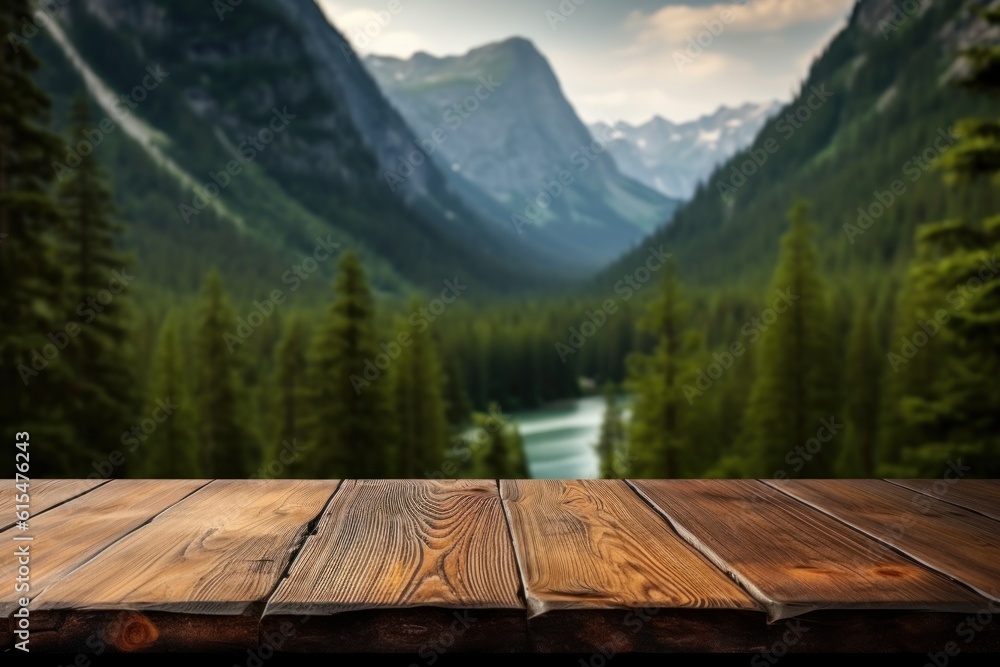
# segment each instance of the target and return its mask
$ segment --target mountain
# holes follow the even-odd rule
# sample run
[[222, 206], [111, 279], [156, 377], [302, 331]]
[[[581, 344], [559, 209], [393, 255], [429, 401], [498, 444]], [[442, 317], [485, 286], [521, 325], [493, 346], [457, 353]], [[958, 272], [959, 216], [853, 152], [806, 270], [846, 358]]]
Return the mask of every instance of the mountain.
[[[1000, 191], [986, 182], [950, 189], [932, 163], [954, 144], [950, 129], [960, 117], [995, 118], [996, 101], [958, 88], [953, 82], [963, 66], [955, 54], [977, 39], [1000, 40], [1000, 35], [968, 8], [988, 6], [986, 1], [930, 0], [909, 13], [889, 0], [861, 0], [853, 9], [847, 24], [813, 63], [796, 97], [767, 122], [752, 144], [719, 166], [675, 215], [670, 225], [660, 228], [645, 245], [664, 245], [677, 259], [686, 281], [693, 286], [760, 289], [767, 285], [776, 261], [779, 239], [788, 228], [787, 214], [797, 197], [809, 200], [824, 271], [833, 277], [869, 280], [875, 287], [895, 278], [914, 252], [914, 231], [920, 224], [961, 217], [970, 222], [983, 219], [1000, 208]], [[642, 251], [635, 251], [615, 262], [594, 284], [603, 284], [642, 263]]]
[[[96, 109], [93, 153], [110, 175], [129, 231], [127, 239], [149, 284], [182, 291], [193, 290], [209, 267], [217, 264], [234, 289], [250, 296], [280, 282], [283, 272], [314, 253], [319, 239], [361, 252], [379, 290], [400, 291], [412, 286], [439, 287], [443, 280], [460, 276], [487, 291], [527, 289], [562, 278], [554, 253], [533, 252], [506, 230], [498, 230], [459, 198], [435, 164], [427, 163], [390, 188], [383, 176], [418, 139], [312, 0], [244, 0], [240, 4], [130, 0], [87, 0], [60, 8], [50, 30], [41, 30], [30, 46], [43, 60], [39, 81], [53, 98], [58, 119], [75, 90], [87, 88]], [[320, 275], [332, 276], [332, 262], [319, 267]]]
[[543, 55], [527, 40], [517, 37], [471, 50], [462, 56], [436, 57], [420, 52], [407, 59], [377, 56], [366, 56], [366, 65], [386, 95], [417, 134], [428, 157], [443, 170], [463, 200], [508, 233], [516, 233], [525, 246], [542, 249], [559, 248], [562, 256], [593, 268], [629, 248], [670, 216], [677, 203], [621, 173], [602, 143], [596, 143], [563, 94], [557, 79]]
[[764, 125], [782, 106], [778, 101], [759, 104], [747, 103], [735, 108], [723, 106], [713, 113], [688, 122], [674, 123], [657, 116], [643, 124], [634, 126], [622, 121], [611, 125], [599, 122], [589, 125], [593, 137], [612, 137], [609, 148], [611, 154], [621, 172], [671, 198], [685, 200], [693, 195], [698, 183], [705, 179], [723, 161], [750, 144]]

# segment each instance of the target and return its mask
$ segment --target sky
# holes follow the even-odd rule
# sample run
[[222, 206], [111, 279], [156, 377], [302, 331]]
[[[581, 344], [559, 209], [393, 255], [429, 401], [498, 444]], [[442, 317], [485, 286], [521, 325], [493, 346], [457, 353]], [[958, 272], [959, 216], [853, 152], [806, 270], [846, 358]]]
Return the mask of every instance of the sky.
[[408, 57], [420, 50], [436, 56], [460, 55], [475, 47], [517, 36], [531, 40], [550, 62], [569, 101], [585, 123], [623, 121], [638, 124], [658, 115], [675, 122], [691, 120], [727, 105], [790, 99], [805, 77], [812, 61], [845, 23], [855, 0], [561, 0], [316, 0], [323, 12], [359, 53]]

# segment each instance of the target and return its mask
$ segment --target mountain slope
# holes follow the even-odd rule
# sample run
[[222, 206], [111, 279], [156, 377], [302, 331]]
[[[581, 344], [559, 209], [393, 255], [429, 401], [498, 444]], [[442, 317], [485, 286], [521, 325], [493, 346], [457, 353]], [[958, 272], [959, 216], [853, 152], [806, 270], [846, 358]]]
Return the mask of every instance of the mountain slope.
[[[277, 276], [294, 261], [312, 253], [319, 237], [329, 234], [344, 247], [360, 249], [382, 289], [399, 290], [410, 284], [433, 287], [458, 274], [492, 291], [527, 288], [549, 283], [554, 273], [546, 264], [550, 258], [527, 253], [517, 240], [497, 233], [456, 197], [434, 165], [426, 165], [393, 193], [379, 171], [416, 139], [357, 60], [344, 57], [339, 45], [345, 42], [310, 0], [283, 0], [278, 4], [247, 0], [220, 17], [210, 5], [193, 2], [144, 2], [140, 0], [88, 0], [66, 6], [57, 16], [66, 38], [61, 47], [47, 34], [34, 46], [47, 64], [43, 75], [59, 109], [86, 77], [93, 97], [96, 82], [113, 91], [140, 91], [142, 98], [131, 100], [128, 115], [148, 128], [148, 141], [127, 140], [123, 132], [108, 132], [108, 143], [94, 152], [112, 176], [131, 226], [129, 243], [137, 249], [141, 266], [153, 267], [169, 288], [185, 288], [189, 282], [164, 270], [170, 260], [156, 256], [171, 246], [197, 272], [219, 263], [235, 281], [273, 272], [235, 257], [229, 244], [240, 246], [239, 256], [274, 265]], [[148, 66], [166, 73], [159, 84], [142, 92]], [[239, 159], [240, 172], [226, 178], [227, 163]], [[116, 127], [127, 123], [104, 110]], [[194, 203], [207, 199], [212, 203], [201, 211]], [[321, 266], [321, 273], [329, 275], [333, 266]]]
[[[752, 145], [722, 165], [675, 216], [671, 224], [660, 229], [648, 241], [673, 251], [689, 284], [764, 287], [775, 263], [779, 237], [787, 228], [787, 211], [798, 196], [810, 200], [824, 269], [833, 275], [863, 274], [878, 282], [913, 253], [913, 231], [922, 223], [958, 216], [976, 220], [1000, 208], [1000, 194], [985, 183], [969, 189], [950, 190], [931, 166], [932, 158], [948, 147], [948, 130], [959, 117], [996, 117], [995, 101], [961, 92], [952, 85], [956, 51], [984, 30], [984, 22], [965, 10], [965, 0], [932, 0], [912, 15], [897, 15], [898, 7], [886, 0], [862, 0], [854, 9], [848, 23], [813, 64], [799, 94], [766, 125]], [[642, 262], [641, 252], [625, 255], [597, 280], [601, 285]]]
[[634, 126], [622, 121], [610, 125], [606, 123], [594, 123], [588, 127], [594, 137], [614, 137], [608, 147], [620, 171], [624, 174], [672, 198], [686, 200], [694, 194], [697, 184], [706, 178], [722, 162], [751, 143], [768, 119], [782, 107], [777, 101], [763, 104], [748, 103], [735, 108], [721, 107], [713, 113], [688, 122], [674, 123], [657, 116], [643, 124]]
[[444, 169], [462, 197], [509, 233], [518, 232], [525, 245], [541, 248], [559, 247], [564, 255], [588, 266], [600, 263], [629, 247], [670, 215], [676, 203], [620, 173], [602, 144], [596, 144], [562, 93], [557, 79], [545, 58], [525, 39], [513, 38], [468, 51], [465, 55], [439, 58], [420, 52], [409, 59], [369, 56], [364, 60], [380, 86], [420, 138], [425, 152]]

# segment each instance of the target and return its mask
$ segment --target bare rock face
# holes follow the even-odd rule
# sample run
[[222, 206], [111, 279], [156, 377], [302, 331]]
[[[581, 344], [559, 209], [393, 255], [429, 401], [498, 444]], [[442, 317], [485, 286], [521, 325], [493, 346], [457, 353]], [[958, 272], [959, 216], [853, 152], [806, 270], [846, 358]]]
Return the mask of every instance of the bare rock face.
[[[138, 56], [157, 61], [171, 73], [170, 83], [199, 118], [218, 127], [231, 145], [238, 146], [245, 137], [265, 128], [273, 110], [285, 108], [294, 115], [296, 133], [286, 133], [279, 138], [284, 150], [259, 152], [260, 163], [294, 174], [326, 177], [356, 188], [376, 176], [371, 157], [364, 154], [363, 141], [340, 102], [349, 98], [343, 91], [328, 90], [326, 104], [316, 104], [324, 73], [292, 23], [240, 21], [243, 8], [236, 4], [232, 11], [220, 14], [209, 4], [199, 10], [173, 9], [138, 0], [87, 0], [86, 9], [106, 26], [119, 32], [135, 45]], [[339, 37], [320, 15], [319, 21], [333, 41]], [[316, 6], [310, 1], [289, 3], [293, 8], [298, 5]], [[241, 70], [250, 74], [225, 78]], [[303, 138], [303, 129], [311, 135], [310, 140]]]
[[[372, 79], [358, 55], [340, 33], [330, 25], [313, 0], [278, 0], [278, 4], [289, 17], [299, 32], [303, 50], [316, 62], [324, 64], [316, 73], [315, 82], [324, 93], [342, 103], [369, 150], [375, 155], [380, 173], [397, 170], [400, 157], [413, 150], [416, 137], [397, 111], [386, 100], [378, 86]], [[443, 181], [434, 168], [416, 170], [399, 185], [407, 198], [427, 194], [429, 190], [442, 187]]]
[[364, 62], [388, 98], [423, 143], [434, 148], [433, 158], [457, 191], [480, 206], [501, 225], [513, 231], [512, 216], [521, 221], [524, 243], [541, 247], [557, 246], [593, 265], [609, 261], [668, 219], [677, 202], [621, 172], [610, 154], [606, 140], [597, 141], [573, 110], [547, 60], [529, 40], [516, 37], [476, 48], [463, 55], [438, 58], [421, 52], [408, 59], [368, 56]]
[[[384, 95], [350, 46], [312, 0], [224, 0], [214, 3], [154, 3], [147, 0], [84, 0], [61, 7], [56, 16], [73, 50], [110, 91], [129, 90], [140, 82], [147, 65], [168, 73], [162, 85], [131, 113], [155, 130], [156, 147], [185, 177], [158, 183], [160, 200], [178, 201], [241, 155], [253, 154], [250, 174], [219, 194], [216, 204], [234, 212], [229, 218], [246, 221], [247, 242], [262, 246], [261, 253], [298, 256], [319, 232], [336, 231], [345, 242], [362, 249], [389, 282], [397, 275], [416, 281], [440, 282], [440, 275], [464, 270], [504, 289], [566, 275], [555, 251], [543, 253], [524, 246], [510, 229], [499, 230], [495, 222], [470, 207], [453, 190], [436, 163], [429, 160], [390, 182], [388, 174], [399, 174], [400, 161], [418, 146], [418, 137]], [[241, 186], [254, 190], [254, 203], [236, 195]], [[266, 147], [245, 148], [264, 133]], [[53, 55], [55, 67], [66, 67], [67, 50], [61, 60]]]

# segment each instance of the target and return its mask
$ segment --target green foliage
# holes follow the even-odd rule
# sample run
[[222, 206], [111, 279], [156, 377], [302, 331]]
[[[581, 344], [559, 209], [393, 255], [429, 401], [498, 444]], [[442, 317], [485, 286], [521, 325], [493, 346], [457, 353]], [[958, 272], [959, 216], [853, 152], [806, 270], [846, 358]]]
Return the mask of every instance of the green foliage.
[[[155, 146], [201, 187], [212, 182], [210, 174], [223, 174], [242, 141], [268, 127], [275, 107], [295, 116], [287, 126], [212, 198], [213, 205], [184, 220], [179, 205], [192, 205], [197, 190], [159, 166], [147, 150], [124, 134], [118, 114], [107, 114], [114, 127], [100, 143], [119, 203], [131, 226], [130, 242], [151, 284], [172, 290], [197, 291], [199, 278], [215, 266], [237, 298], [250, 296], [255, 288], [270, 288], [286, 268], [311, 253], [316, 237], [328, 237], [361, 253], [375, 287], [401, 293], [415, 285], [433, 287], [446, 274], [478, 280], [483, 291], [502, 292], [551, 280], [538, 264], [528, 272], [515, 264], [521, 247], [506, 234], [495, 232], [442, 186], [439, 174], [427, 175], [425, 193], [408, 202], [390, 192], [375, 156], [353, 120], [346, 101], [330, 93], [322, 80], [329, 71], [304, 43], [301, 27], [274, 3], [246, 0], [220, 22], [214, 9], [163, 2], [161, 31], [147, 23], [110, 25], [85, 6], [68, 3], [61, 11], [63, 29], [84, 60], [113, 91], [130, 91], [144, 79], [148, 62], [160, 63], [169, 74], [132, 112], [158, 131]], [[41, 81], [60, 106], [69, 106], [67, 92], [84, 84], [62, 50], [43, 29], [33, 40], [47, 66]], [[226, 122], [205, 122], [202, 103], [226, 117]], [[318, 297], [327, 283], [317, 277], [303, 288]], [[284, 267], [274, 277], [260, 272], [262, 266]], [[332, 278], [333, 266], [320, 268], [319, 277]]]
[[[911, 301], [920, 305], [920, 329], [928, 343], [918, 347], [916, 331], [910, 339], [911, 353], [905, 350], [906, 339], [892, 362], [910, 382], [899, 382], [893, 397], [894, 429], [887, 434], [894, 444], [886, 459], [890, 473], [909, 475], [939, 475], [949, 460], [961, 459], [977, 476], [996, 477], [1000, 472], [1000, 392], [995, 381], [1000, 369], [1000, 265], [996, 264], [1000, 243], [1000, 215], [992, 215], [979, 224], [953, 220], [925, 226], [916, 234], [919, 253], [909, 269]], [[937, 164], [949, 182], [966, 184], [984, 177], [1000, 183], [1000, 123], [968, 117], [959, 123], [960, 143]], [[1000, 93], [1000, 82], [995, 75], [1000, 68], [1000, 46], [977, 44], [964, 52], [971, 69], [961, 82], [967, 88], [994, 96]], [[1000, 10], [982, 12], [989, 23], [1000, 26]]]
[[[751, 474], [769, 476], [787, 465], [786, 456], [808, 442], [822, 425], [821, 420], [836, 416], [838, 405], [836, 393], [837, 368], [835, 364], [830, 307], [825, 287], [817, 270], [817, 252], [811, 240], [806, 205], [800, 201], [789, 214], [791, 228], [782, 241], [782, 254], [773, 279], [773, 293], [779, 296], [772, 307], [773, 325], [766, 316], [761, 319], [770, 326], [763, 332], [755, 382], [748, 402], [746, 422]], [[833, 473], [835, 454], [828, 445], [808, 462], [808, 477], [827, 477]]]
[[[613, 453], [628, 448], [629, 476], [672, 477], [771, 475], [777, 471], [803, 476], [938, 475], [949, 457], [971, 463], [975, 476], [997, 476], [1000, 453], [997, 388], [1000, 302], [995, 256], [1000, 248], [996, 102], [927, 83], [951, 70], [940, 54], [939, 27], [957, 16], [959, 2], [934, 3], [887, 39], [853, 28], [837, 37], [814, 67], [791, 112], [824, 82], [835, 94], [788, 138], [775, 118], [751, 149], [732, 158], [657, 237], [680, 261], [626, 298], [617, 285], [642, 262], [631, 255], [580, 291], [499, 298], [496, 292], [533, 282], [486, 263], [469, 293], [442, 311], [430, 309], [442, 279], [479, 263], [465, 252], [475, 229], [460, 211], [454, 227], [436, 227], [436, 203], [420, 202], [418, 211], [388, 199], [339, 104], [310, 93], [291, 111], [302, 113], [282, 150], [263, 154], [219, 195], [232, 216], [209, 208], [185, 226], [176, 207], [194, 195], [121, 131], [107, 133], [97, 151], [57, 179], [53, 162], [68, 163], [66, 143], [46, 127], [54, 117], [74, 143], [98, 122], [83, 98], [69, 99], [83, 81], [43, 31], [30, 44], [5, 41], [0, 78], [0, 380], [12, 389], [0, 406], [0, 423], [31, 432], [40, 453], [34, 475], [83, 477], [117, 448], [127, 459], [112, 475], [241, 477], [256, 471], [305, 477], [527, 477], [521, 434], [496, 414], [534, 408], [622, 382], [630, 394], [631, 423], [622, 425], [623, 404], [609, 388], [599, 446], [603, 475], [620, 475]], [[286, 62], [187, 62], [171, 72], [170, 85], [215, 91], [239, 126], [225, 131], [229, 141], [267, 119], [263, 107], [244, 111], [239, 103], [260, 78], [283, 77], [296, 87], [313, 75], [304, 52], [291, 41]], [[142, 116], [181, 141], [163, 143], [162, 150], [198, 180], [229, 160], [215, 129], [190, 110], [182, 95], [154, 93]], [[239, 34], [249, 39], [264, 22], [281, 38], [295, 31], [264, 3], [251, 2], [219, 22], [190, 7], [176, 8], [186, 39], [148, 45], [179, 58]], [[132, 40], [72, 6], [71, 36], [109, 85], [124, 91], [136, 83]], [[342, 168], [361, 179], [352, 187], [334, 188], [320, 169], [305, 176], [283, 168], [280, 157], [325, 139], [340, 153]], [[937, 163], [955, 189], [922, 170], [913, 181], [903, 168], [958, 117], [956, 142]], [[996, 92], [997, 47], [977, 44], [966, 53], [968, 91]], [[714, 186], [775, 136], [781, 148], [725, 203]], [[233, 338], [237, 316], [279, 287], [287, 300], [248, 337]], [[134, 263], [137, 279], [86, 322], [77, 305], [107, 288], [111, 270], [130, 274]], [[907, 188], [859, 237], [848, 230], [896, 178]], [[788, 455], [806, 446], [829, 417], [847, 424], [797, 471]], [[306, 276], [293, 270], [313, 255], [318, 239], [356, 250]], [[798, 298], [764, 328], [754, 324], [776, 301], [760, 289], [768, 281]], [[15, 33], [30, 4], [16, 0], [0, 9], [1, 34]], [[616, 308], [580, 346], [566, 344], [611, 298]], [[406, 330], [413, 339], [389, 365], [375, 365], [387, 342]], [[129, 430], [158, 413], [158, 401], [179, 406], [149, 434]], [[782, 217], [800, 195], [813, 202], [811, 227], [798, 207], [788, 232]], [[42, 355], [57, 346], [70, 321], [80, 327], [53, 359]], [[317, 123], [330, 113], [341, 129], [333, 139]], [[420, 285], [428, 288], [407, 304], [399, 296]], [[335, 274], [334, 295], [324, 313], [322, 298]], [[38, 70], [32, 48], [53, 66]], [[273, 467], [292, 451], [293, 467]], [[705, 374], [728, 355], [721, 373]]]
[[253, 436], [246, 394], [241, 381], [238, 355], [241, 348], [233, 342], [232, 328], [236, 319], [225, 292], [220, 274], [215, 270], [207, 276], [199, 310], [195, 357], [199, 375], [196, 397], [199, 419], [199, 435], [203, 450], [203, 466], [209, 476], [221, 478], [238, 478], [248, 476], [252, 463], [261, 458], [259, 444]]
[[[442, 466], [445, 454], [445, 445], [448, 439], [448, 426], [445, 402], [443, 396], [444, 380], [434, 342], [427, 333], [413, 333], [400, 318], [394, 330], [409, 333], [411, 343], [404, 348], [390, 370], [390, 376], [393, 386], [393, 411], [397, 427], [397, 475], [406, 478], [422, 477]], [[412, 310], [419, 308], [419, 302], [413, 301]]]
[[618, 403], [617, 388], [614, 383], [609, 382], [604, 387], [605, 409], [597, 445], [597, 451], [599, 462], [599, 477], [607, 479], [622, 478], [630, 473], [628, 462], [627, 441], [625, 426], [622, 420], [621, 409]]
[[694, 472], [690, 465], [691, 442], [685, 428], [686, 408], [690, 403], [685, 387], [695, 380], [692, 356], [699, 346], [698, 336], [687, 329], [688, 305], [681, 300], [679, 284], [673, 262], [668, 262], [663, 275], [663, 284], [657, 297], [649, 303], [645, 315], [639, 324], [639, 330], [655, 338], [655, 347], [650, 354], [637, 353], [629, 358], [627, 389], [635, 395], [627, 440], [635, 445], [630, 450], [636, 476], [669, 478], [686, 476]]
[[51, 162], [60, 157], [63, 146], [59, 136], [47, 129], [51, 102], [31, 78], [40, 65], [26, 41], [19, 38], [22, 18], [31, 15], [34, 7], [26, 0], [5, 2], [0, 10], [0, 34], [5, 35], [0, 54], [0, 286], [0, 311], [4, 320], [0, 333], [0, 382], [5, 389], [4, 401], [0, 401], [0, 423], [7, 429], [30, 432], [31, 441], [39, 443], [39, 464], [31, 467], [33, 475], [55, 475], [86, 467], [88, 451], [83, 443], [75, 441], [71, 423], [67, 418], [64, 396], [72, 379], [66, 357], [43, 357], [46, 344], [58, 352], [48, 334], [67, 336], [63, 329], [72, 315], [66, 307], [66, 297], [71, 285], [71, 276], [60, 255], [65, 237], [65, 216], [52, 194], [53, 177]]
[[136, 436], [129, 445], [129, 450], [134, 449], [137, 457], [142, 463], [139, 467], [142, 476], [148, 478], [197, 478], [205, 476], [200, 445], [196, 430], [197, 416], [188, 386], [176, 318], [168, 315], [161, 329], [152, 369], [150, 388], [149, 412], [157, 423], [156, 430], [140, 441]]
[[[798, 93], [780, 113], [766, 124], [753, 144], [720, 165], [701, 190], [647, 242], [671, 248], [690, 288], [723, 289], [736, 283], [764, 290], [770, 281], [787, 210], [798, 196], [810, 201], [816, 226], [815, 237], [823, 273], [857, 284], [899, 275], [914, 251], [913, 236], [918, 225], [964, 212], [975, 219], [987, 216], [1000, 205], [1000, 188], [988, 182], [977, 183], [962, 194], [949, 188], [935, 176], [922, 156], [936, 154], [935, 141], [962, 116], [996, 119], [996, 100], [938, 84], [951, 70], [954, 57], [943, 48], [942, 25], [966, 25], [966, 0], [930, 3], [899, 30], [886, 35], [853, 24], [835, 38], [812, 67]], [[860, 207], [866, 211], [897, 179], [907, 189], [858, 237], [849, 238], [844, 225], [858, 225]], [[620, 275], [623, 269], [635, 266], [645, 250], [639, 248], [608, 269], [604, 276]], [[831, 95], [814, 111], [807, 106], [814, 88], [824, 87]], [[719, 188], [740, 180], [728, 204]], [[942, 154], [946, 159], [962, 154], [957, 144]]]
[[334, 287], [334, 296], [312, 348], [309, 389], [310, 411], [308, 465], [313, 474], [322, 477], [350, 477], [369, 478], [390, 477], [396, 474], [395, 458], [396, 454], [390, 383], [375, 364], [380, 351], [377, 342], [373, 297], [357, 254], [349, 251], [343, 255]]
[[293, 316], [285, 328], [284, 334], [276, 349], [276, 372], [273, 386], [272, 425], [270, 432], [270, 447], [265, 450], [265, 465], [275, 460], [281, 461], [282, 452], [290, 445], [298, 447], [300, 439], [304, 442], [306, 436], [304, 426], [308, 414], [307, 395], [309, 336], [306, 322], [302, 316]]
[[847, 343], [847, 356], [845, 360], [846, 391], [844, 395], [846, 412], [850, 427], [843, 437], [835, 470], [838, 476], [852, 478], [875, 476], [876, 440], [878, 434], [879, 410], [882, 394], [882, 377], [884, 370], [884, 360], [879, 353], [880, 346], [875, 334], [872, 312], [874, 307], [870, 299], [861, 299], [854, 315], [852, 327]]
[[516, 425], [498, 422], [495, 415], [501, 412], [496, 404], [490, 406], [489, 413], [474, 413], [472, 422], [479, 429], [478, 433], [482, 438], [482, 442], [476, 442], [474, 470], [477, 478], [521, 479], [530, 477], [524, 451], [524, 444]]
[[[116, 242], [123, 229], [113, 217], [117, 212], [95, 154], [83, 158], [77, 167], [59, 177], [58, 197], [66, 215], [66, 242], [62, 250], [62, 264], [71, 271], [72, 288], [66, 296], [77, 312], [84, 314], [79, 333], [65, 351], [66, 361], [70, 365], [73, 379], [65, 397], [68, 421], [74, 425], [77, 439], [100, 450], [117, 441], [125, 426], [134, 420], [138, 412], [138, 384], [135, 372], [136, 360], [132, 344], [130, 296], [133, 280], [131, 259], [117, 249]], [[92, 126], [87, 95], [81, 92], [74, 100], [70, 115], [69, 143]]]

